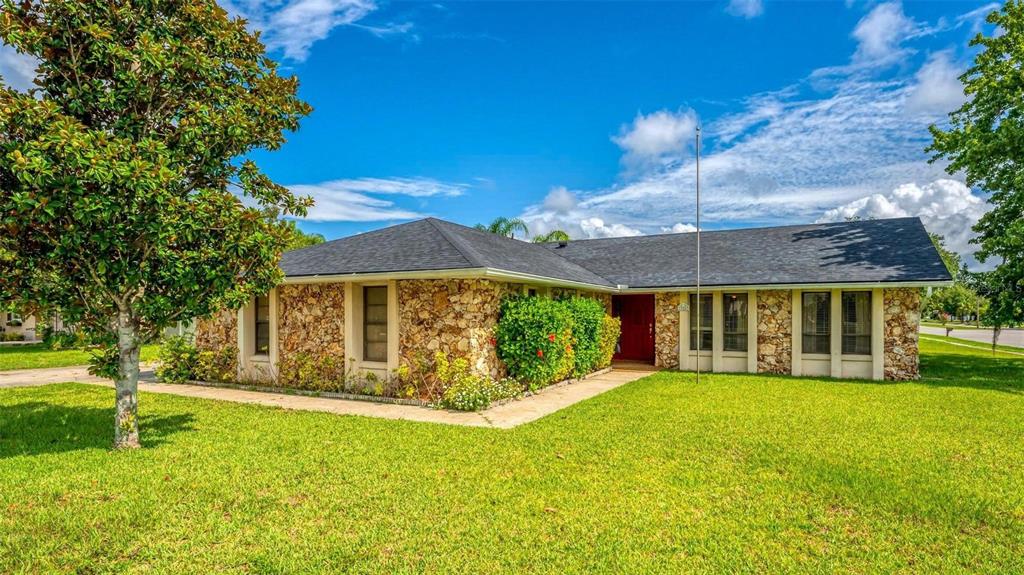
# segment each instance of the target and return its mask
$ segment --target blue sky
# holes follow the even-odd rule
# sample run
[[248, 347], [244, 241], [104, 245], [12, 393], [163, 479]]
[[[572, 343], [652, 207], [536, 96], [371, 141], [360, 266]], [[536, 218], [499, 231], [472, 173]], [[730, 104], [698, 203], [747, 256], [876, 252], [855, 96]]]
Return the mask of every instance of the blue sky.
[[[916, 214], [960, 251], [968, 253], [969, 226], [986, 210], [982, 194], [927, 162], [928, 127], [964, 101], [956, 77], [970, 64], [969, 38], [987, 27], [982, 18], [994, 5], [978, 2], [822, 2], [762, 3], [757, 0], [671, 3], [371, 2], [367, 0], [233, 0], [224, 7], [249, 19], [287, 72], [300, 76], [300, 93], [315, 109], [280, 151], [256, 154], [257, 161], [275, 180], [319, 202], [300, 227], [335, 238], [429, 215], [471, 225], [500, 215], [525, 217], [534, 233], [563, 228], [576, 238], [691, 230], [694, 223], [692, 133], [699, 122], [705, 136], [703, 169], [704, 227], [713, 229]], [[8, 48], [0, 48], [0, 74], [14, 84], [25, 71]]]

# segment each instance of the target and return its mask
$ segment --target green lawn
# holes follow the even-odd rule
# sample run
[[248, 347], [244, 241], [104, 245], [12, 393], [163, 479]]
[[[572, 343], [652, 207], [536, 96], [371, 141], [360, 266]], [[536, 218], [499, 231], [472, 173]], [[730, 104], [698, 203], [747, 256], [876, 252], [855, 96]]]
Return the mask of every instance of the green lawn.
[[[51, 350], [41, 344], [9, 345], [0, 346], [0, 371], [24, 369], [76, 366], [88, 364], [90, 356], [89, 352], [78, 350]], [[140, 356], [142, 362], [156, 361], [158, 345], [147, 345], [142, 348]]]
[[502, 431], [298, 412], [150, 394], [142, 395], [143, 451], [110, 453], [112, 393], [106, 389], [75, 384], [0, 391], [0, 572], [293, 573], [335, 572], [610, 573], [753, 572], [880, 573], [973, 572], [1006, 573], [1024, 571], [1024, 361], [927, 341], [923, 361], [927, 377], [918, 383], [841, 382], [783, 377], [707, 375], [698, 387], [690, 374], [664, 373], [648, 377], [514, 430]]

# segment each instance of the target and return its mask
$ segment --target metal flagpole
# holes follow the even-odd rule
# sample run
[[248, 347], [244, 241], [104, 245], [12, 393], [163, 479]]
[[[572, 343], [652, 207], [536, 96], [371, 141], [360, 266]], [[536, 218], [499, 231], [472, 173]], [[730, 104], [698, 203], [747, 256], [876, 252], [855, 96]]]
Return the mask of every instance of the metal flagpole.
[[697, 313], [697, 330], [695, 335], [697, 339], [695, 347], [697, 351], [696, 356], [696, 383], [699, 384], [700, 380], [700, 352], [702, 348], [701, 316], [702, 306], [700, 287], [700, 173], [699, 167], [700, 155], [701, 128], [697, 125], [695, 138], [696, 178], [696, 296], [696, 310], [691, 310], [691, 313]]

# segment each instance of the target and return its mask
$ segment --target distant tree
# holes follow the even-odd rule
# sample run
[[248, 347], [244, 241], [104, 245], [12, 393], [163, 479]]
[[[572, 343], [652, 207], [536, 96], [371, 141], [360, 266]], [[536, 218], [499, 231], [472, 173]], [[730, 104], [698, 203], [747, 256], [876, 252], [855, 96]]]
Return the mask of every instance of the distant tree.
[[937, 289], [928, 299], [927, 304], [929, 310], [936, 314], [946, 330], [946, 335], [949, 336], [953, 328], [947, 324], [952, 318], [961, 317], [975, 309], [977, 298], [977, 293], [959, 282], [951, 286]]
[[478, 224], [474, 227], [479, 230], [488, 232], [514, 239], [517, 231], [522, 233], [524, 236], [529, 234], [526, 223], [520, 218], [497, 217], [489, 225]]
[[283, 223], [288, 229], [289, 239], [285, 251], [295, 250], [320, 244], [325, 242], [324, 236], [317, 233], [307, 233], [298, 228], [294, 220], [288, 220]]
[[951, 174], [964, 173], [968, 185], [989, 191], [992, 207], [973, 228], [979, 236], [973, 241], [981, 247], [976, 256], [982, 263], [993, 257], [999, 262], [994, 273], [986, 278], [984, 294], [991, 303], [986, 317], [1000, 325], [1024, 322], [1024, 304], [1020, 294], [1024, 281], [1024, 176], [1024, 97], [1024, 7], [1024, 1], [1009, 0], [999, 9], [989, 14], [986, 19], [997, 30], [990, 36], [976, 35], [969, 45], [982, 47], [971, 68], [960, 77], [968, 99], [959, 109], [951, 113], [949, 129], [930, 126], [933, 142], [928, 149], [933, 155], [931, 161], [948, 160], [947, 171]]
[[11, 298], [58, 310], [104, 348], [92, 370], [115, 381], [114, 447], [139, 447], [138, 402], [139, 351], [141, 344], [175, 322], [205, 315], [223, 307], [237, 307], [281, 281], [278, 259], [290, 240], [288, 226], [269, 214], [303, 215], [311, 202], [272, 182], [251, 160], [238, 160], [256, 149], [276, 150], [310, 108], [296, 97], [298, 80], [279, 76], [263, 45], [242, 19], [231, 19], [213, 0], [172, 1], [0, 0], [0, 41], [39, 60], [33, 89], [25, 93], [0, 85], [0, 300]]
[[987, 305], [981, 318], [981, 323], [993, 328], [993, 334], [992, 345], [994, 354], [1003, 328], [1020, 325], [1024, 316], [1024, 287], [1007, 273], [1004, 268], [999, 267], [992, 271], [986, 272], [971, 273], [966, 281], [976, 289], [987, 301]]
[[943, 236], [937, 233], [927, 232], [951, 276], [956, 279], [963, 265], [962, 258], [959, 254], [948, 249], [945, 245], [945, 241]]
[[565, 241], [569, 241], [570, 237], [567, 233], [561, 230], [553, 230], [546, 234], [535, 235], [532, 241], [535, 243], [547, 243]]

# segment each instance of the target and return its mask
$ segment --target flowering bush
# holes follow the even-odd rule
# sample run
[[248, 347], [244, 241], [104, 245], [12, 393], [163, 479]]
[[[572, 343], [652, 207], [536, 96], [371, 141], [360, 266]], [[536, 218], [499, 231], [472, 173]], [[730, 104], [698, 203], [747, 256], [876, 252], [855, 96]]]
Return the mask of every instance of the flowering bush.
[[609, 365], [619, 335], [620, 321], [607, 315], [604, 306], [599, 300], [577, 296], [561, 299], [517, 296], [503, 300], [501, 308], [501, 315], [497, 329], [497, 350], [499, 358], [505, 363], [511, 376], [526, 383], [532, 391], [571, 376], [580, 377]]
[[575, 355], [573, 348], [573, 314], [565, 302], [547, 298], [518, 296], [502, 300], [500, 319], [496, 331], [498, 356], [506, 365], [510, 376], [525, 383], [533, 390], [569, 376], [574, 371]]
[[467, 360], [461, 357], [451, 361], [443, 352], [438, 352], [435, 357], [435, 374], [438, 382], [444, 390], [439, 403], [442, 407], [464, 411], [478, 411], [486, 408], [495, 401], [517, 397], [523, 393], [522, 385], [513, 379], [494, 380], [488, 377], [475, 374], [470, 370]]

